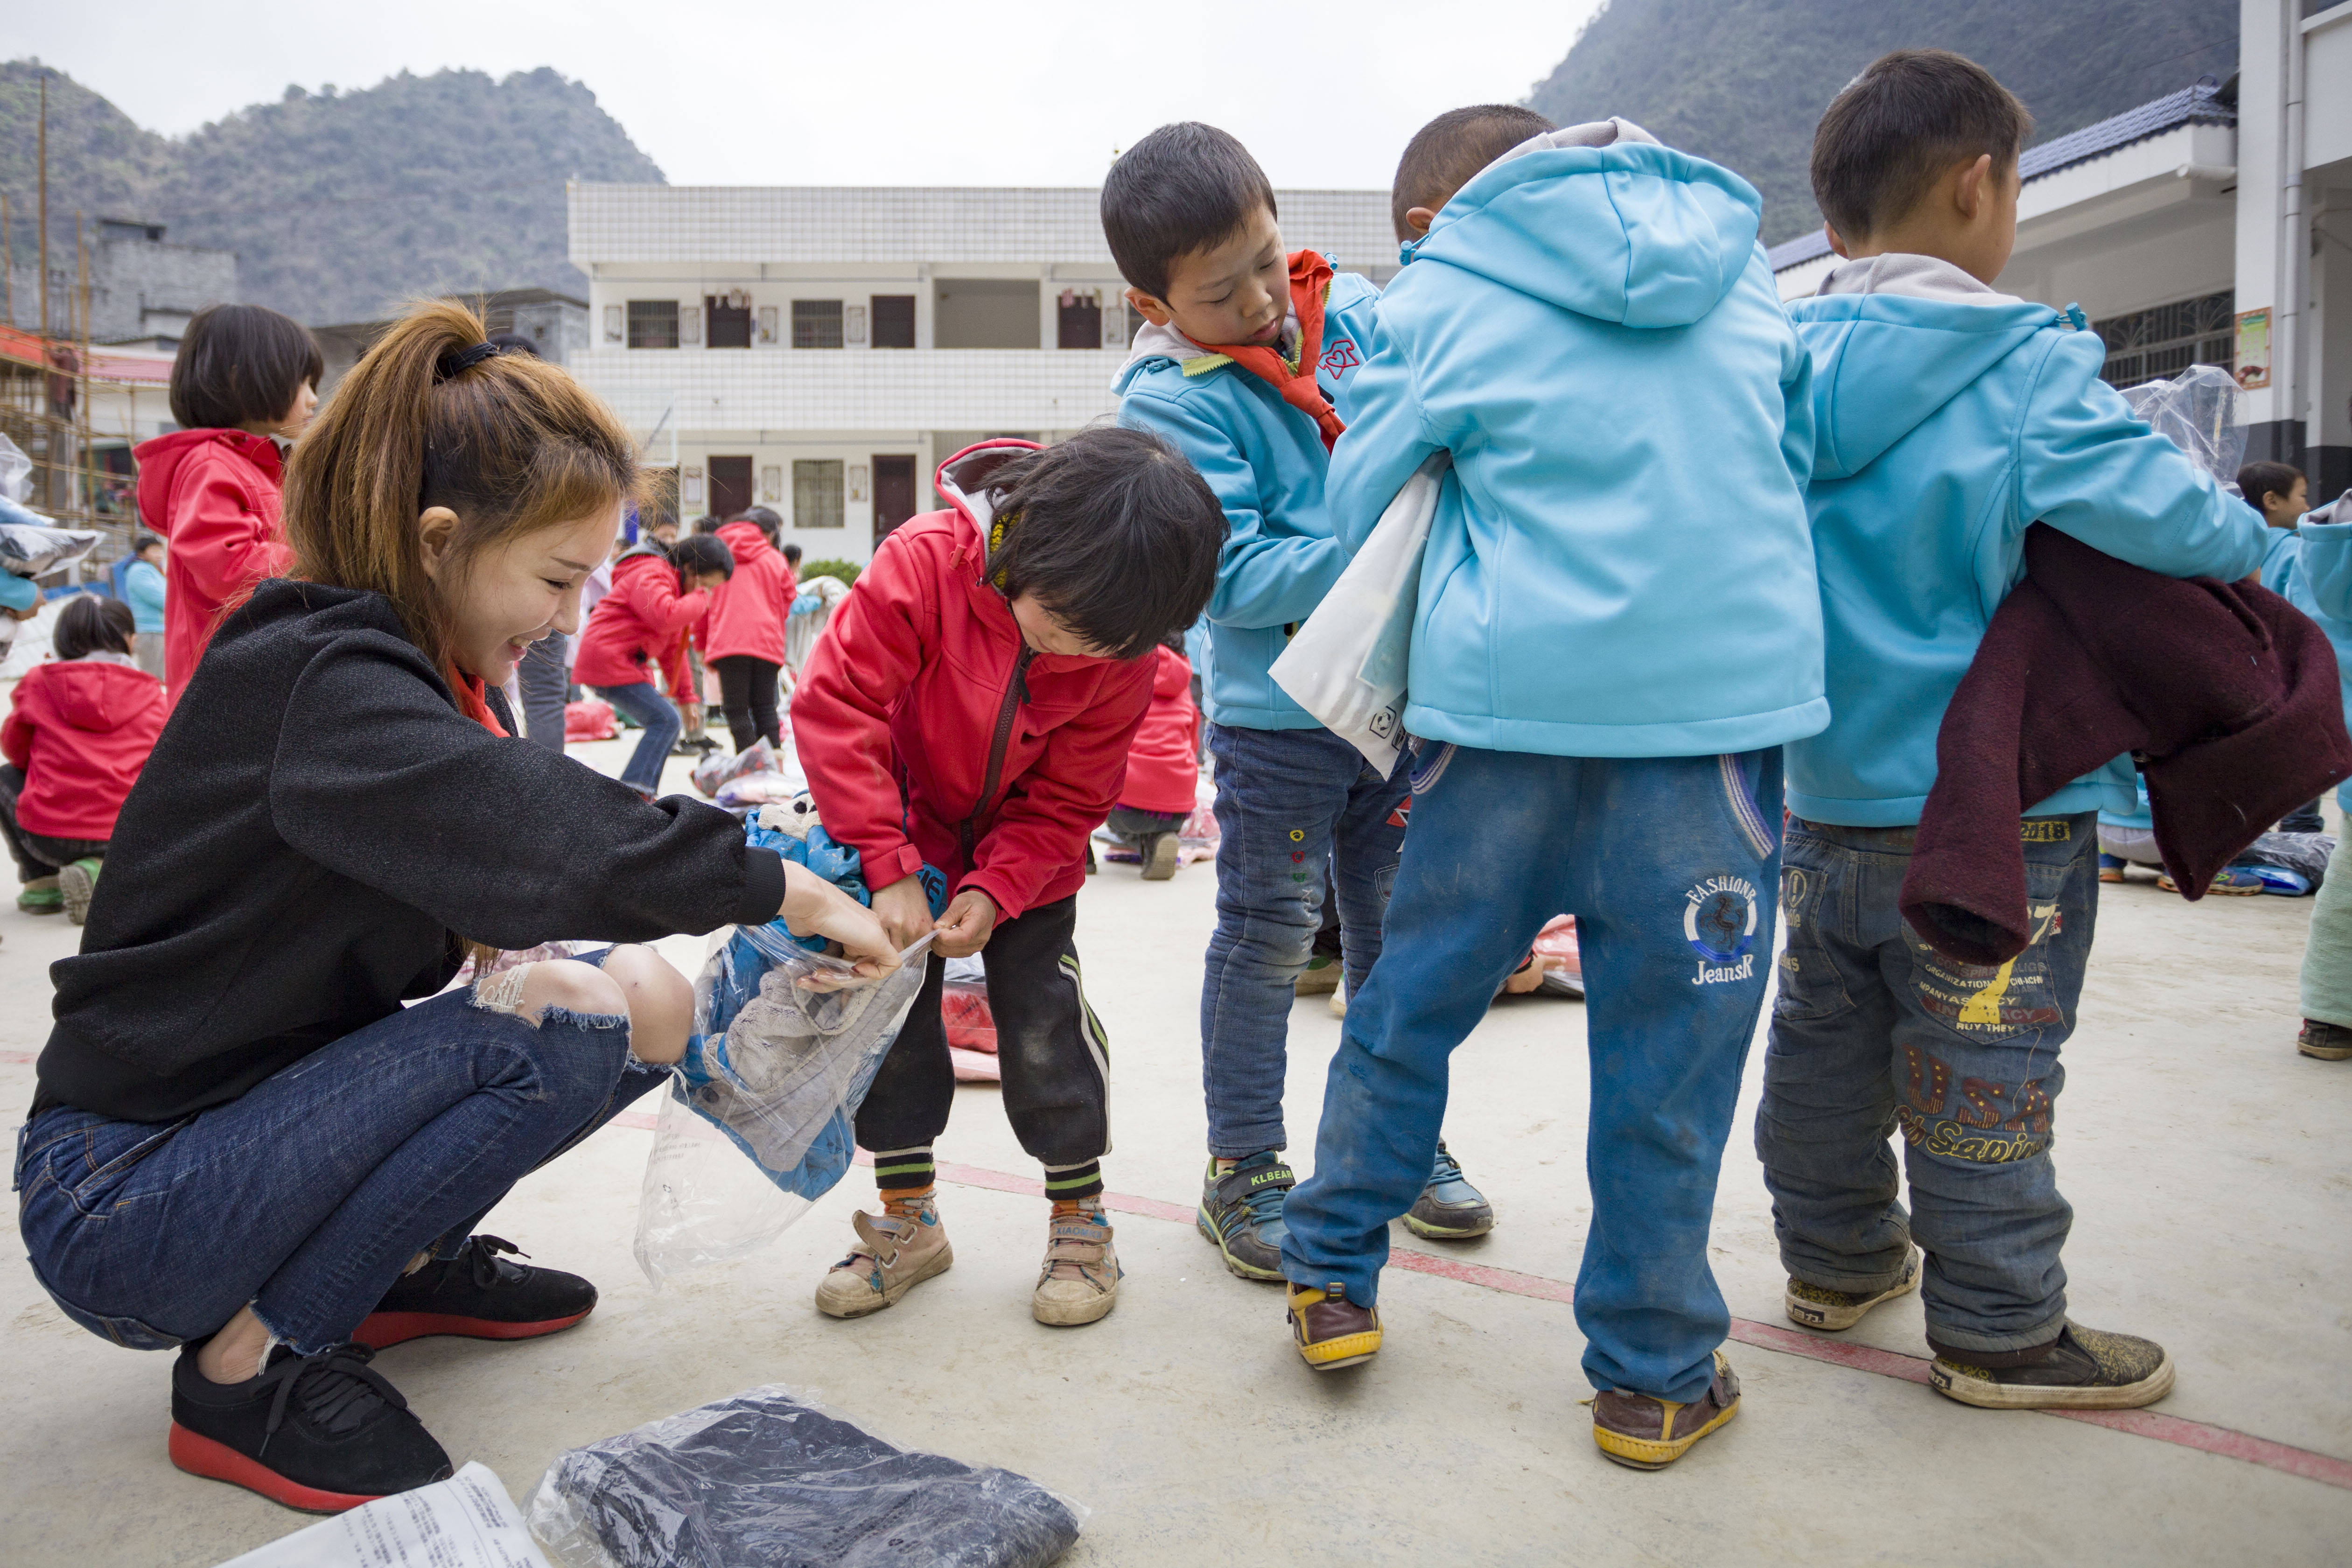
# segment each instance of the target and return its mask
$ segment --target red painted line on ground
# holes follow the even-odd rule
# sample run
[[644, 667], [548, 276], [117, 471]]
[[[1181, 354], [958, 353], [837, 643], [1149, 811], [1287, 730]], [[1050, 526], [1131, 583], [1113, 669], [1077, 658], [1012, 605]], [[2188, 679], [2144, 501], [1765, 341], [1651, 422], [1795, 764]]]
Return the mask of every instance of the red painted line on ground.
[[31, 1065], [37, 1060], [37, 1053], [14, 1051], [0, 1051], [0, 1060], [14, 1065]]
[[634, 1111], [625, 1111], [614, 1114], [609, 1124], [638, 1130], [652, 1131], [657, 1127], [657, 1116], [652, 1113]]
[[1740, 1342], [1823, 1363], [1924, 1384], [1929, 1381], [1927, 1359], [1878, 1349], [1860, 1342], [1828, 1338], [1735, 1317], [1728, 1336]]
[[2052, 1415], [2244, 1461], [2342, 1489], [2352, 1489], [2352, 1462], [2216, 1426], [2143, 1409], [2111, 1412], [2080, 1411], [2049, 1411]]

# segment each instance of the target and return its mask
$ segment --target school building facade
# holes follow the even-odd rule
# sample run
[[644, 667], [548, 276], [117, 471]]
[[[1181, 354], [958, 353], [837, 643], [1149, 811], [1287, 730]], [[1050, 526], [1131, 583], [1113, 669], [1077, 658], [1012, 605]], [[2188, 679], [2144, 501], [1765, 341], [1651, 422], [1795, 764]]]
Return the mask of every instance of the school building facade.
[[[572, 372], [610, 402], [638, 434], [651, 463], [672, 470], [671, 504], [683, 518], [772, 506], [809, 558], [864, 561], [892, 526], [937, 504], [930, 483], [936, 464], [973, 440], [1004, 434], [1052, 442], [1116, 411], [1112, 383], [1135, 328], [1099, 226], [1097, 190], [1074, 188], [908, 187], [704, 187], [575, 184], [569, 188], [570, 259], [589, 278], [588, 344], [570, 360]], [[1383, 283], [1397, 268], [1385, 192], [1283, 191], [1277, 196], [1286, 239], [1334, 253], [1340, 266]]]

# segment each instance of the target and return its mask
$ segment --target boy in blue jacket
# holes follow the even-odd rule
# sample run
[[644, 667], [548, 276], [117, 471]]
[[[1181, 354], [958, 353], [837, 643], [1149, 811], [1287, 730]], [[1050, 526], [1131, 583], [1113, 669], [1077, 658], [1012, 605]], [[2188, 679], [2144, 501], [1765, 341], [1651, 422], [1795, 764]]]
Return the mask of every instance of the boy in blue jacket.
[[[1185, 121], [1159, 128], [1119, 157], [1100, 198], [1105, 235], [1145, 325], [1118, 379], [1121, 425], [1157, 433], [1184, 452], [1219, 499], [1231, 526], [1206, 617], [1206, 742], [1216, 766], [1218, 923], [1206, 955], [1201, 1023], [1210, 1153], [1196, 1223], [1236, 1277], [1278, 1281], [1283, 1209], [1294, 1175], [1281, 1159], [1287, 1019], [1320, 920], [1327, 863], [1334, 873], [1349, 993], [1360, 988], [1380, 952], [1382, 917], [1403, 837], [1408, 798], [1402, 769], [1387, 777], [1303, 710], [1270, 679], [1268, 668], [1346, 565], [1324, 502], [1329, 444], [1340, 434], [1355, 374], [1369, 347], [1376, 290], [1312, 250], [1285, 253], [1271, 183], [1239, 142], [1213, 127]], [[1408, 1222], [1421, 1235], [1452, 1240], [1491, 1229], [1493, 1212], [1440, 1143], [1424, 1160]]]
[[[1782, 311], [1757, 236], [1761, 199], [1744, 180], [1615, 121], [1536, 134], [1489, 110], [1444, 116], [1407, 148], [1393, 204], [1401, 233], [1428, 224], [1379, 305], [1379, 344], [1356, 376], [1351, 425], [1334, 458], [1328, 494], [1342, 545], [1360, 547], [1408, 475], [1440, 448], [1452, 454], [1422, 567], [1407, 679], [1415, 802], [1380, 963], [1351, 1006], [1327, 1088], [1313, 1176], [1292, 1195], [1282, 1259], [1297, 1348], [1318, 1369], [1364, 1360], [1381, 1342], [1375, 1296], [1391, 1221], [1417, 1192], [1445, 1106], [1448, 1058], [1549, 917], [1575, 913], [1590, 991], [1591, 1221], [1574, 1296], [1600, 1448], [1615, 1462], [1656, 1469], [1732, 1417], [1739, 1386], [1719, 1348], [1730, 1321], [1706, 1255], [1716, 1180], [1772, 953], [1782, 745], [1824, 725], [1820, 604], [1801, 485], [1811, 461], [1808, 363]], [[1460, 165], [1475, 176], [1421, 197], [1428, 172]]]
[[[2171, 1386], [2171, 1359], [2152, 1342], [2070, 1324], [2060, 1254], [2071, 1220], [2050, 1160], [2061, 1045], [2072, 1030], [2096, 914], [2096, 811], [2133, 809], [2135, 778], [2126, 757], [2028, 808], [2020, 826], [2037, 937], [2020, 958], [1994, 968], [1958, 964], [1927, 949], [1900, 918], [1897, 902], [1923, 805], [1936, 777], [1938, 727], [1992, 615], [2022, 574], [2023, 532], [2038, 520], [2116, 558], [2173, 576], [2244, 577], [2263, 562], [2263, 520], [2145, 424], [2101, 378], [2105, 347], [2080, 317], [1994, 291], [2013, 243], [2025, 109], [1979, 66], [1945, 51], [1898, 51], [1874, 63], [1832, 103], [1815, 134], [1811, 182], [1842, 264], [1790, 311], [1812, 359], [1817, 455], [1808, 496], [1826, 626], [1831, 725], [1788, 748], [1790, 823], [1782, 890], [1788, 931], [1757, 1129], [1795, 1322], [1842, 1331], [1882, 1300], [1921, 1288], [1937, 1390], [1980, 1407], [2119, 1408], [2150, 1404]], [[1906, 1215], [1887, 1140], [1901, 1131], [1912, 1206]]]

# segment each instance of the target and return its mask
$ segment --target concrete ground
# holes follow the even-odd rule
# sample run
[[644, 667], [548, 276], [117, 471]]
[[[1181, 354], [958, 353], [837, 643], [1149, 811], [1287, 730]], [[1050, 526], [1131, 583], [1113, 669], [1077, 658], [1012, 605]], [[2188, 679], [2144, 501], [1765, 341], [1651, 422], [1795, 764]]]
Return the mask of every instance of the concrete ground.
[[[1043, 1201], [989, 1183], [1035, 1179], [988, 1087], [963, 1087], [940, 1156], [961, 1168], [940, 1197], [959, 1266], [878, 1317], [845, 1324], [818, 1316], [809, 1299], [871, 1189], [857, 1171], [769, 1251], [656, 1292], [629, 1252], [649, 1131], [617, 1124], [520, 1186], [486, 1227], [600, 1284], [602, 1307], [575, 1331], [511, 1346], [435, 1339], [393, 1348], [379, 1362], [457, 1459], [488, 1463], [520, 1501], [560, 1451], [749, 1386], [778, 1382], [821, 1399], [894, 1442], [1021, 1470], [1094, 1510], [1070, 1564], [1209, 1563], [1272, 1557], [1368, 1563], [2341, 1563], [2352, 1535], [2352, 1066], [2300, 1058], [2293, 1045], [2307, 899], [2179, 900], [2144, 880], [2109, 889], [2059, 1118], [2061, 1176], [2078, 1215], [2067, 1258], [2076, 1320], [2158, 1338], [2179, 1360], [2179, 1388], [2152, 1413], [2110, 1425], [1960, 1407], [1921, 1386], [1921, 1308], [1906, 1298], [1832, 1340], [1786, 1324], [1767, 1202], [1749, 1144], [1759, 1050], [1724, 1167], [1712, 1250], [1738, 1327], [1728, 1351], [1747, 1389], [1740, 1418], [1664, 1474], [1608, 1465], [1591, 1446], [1578, 1330], [1566, 1300], [1589, 1208], [1581, 1161], [1587, 1085], [1581, 1005], [1531, 997], [1500, 1004], [1455, 1058], [1448, 1140], [1499, 1210], [1492, 1237], [1451, 1249], [1395, 1234], [1441, 1272], [1392, 1268], [1383, 1289], [1388, 1348], [1363, 1371], [1318, 1378], [1290, 1351], [1277, 1288], [1230, 1278], [1188, 1222], [1203, 1158], [1194, 1011], [1214, 872], [1199, 866], [1161, 885], [1108, 868], [1080, 900], [1090, 996], [1112, 1035], [1116, 1150], [1106, 1169], [1124, 1205], [1117, 1241], [1128, 1274], [1116, 1314], [1076, 1331], [1037, 1327], [1025, 1307], [1044, 1239]], [[238, 1489], [182, 1475], [164, 1458], [169, 1359], [119, 1351], [68, 1324], [18, 1261], [0, 1268], [0, 1345], [11, 1388], [0, 1444], [0, 1559], [26, 1563], [210, 1565], [310, 1522]], [[26, 1104], [49, 1005], [45, 965], [72, 949], [73, 929], [0, 907], [0, 1101]], [[1305, 1166], [1337, 1024], [1318, 997], [1294, 1011], [1288, 1101], [1295, 1158]], [[577, 749], [593, 765], [617, 772], [623, 742]], [[664, 949], [690, 966], [703, 944], [685, 938]]]

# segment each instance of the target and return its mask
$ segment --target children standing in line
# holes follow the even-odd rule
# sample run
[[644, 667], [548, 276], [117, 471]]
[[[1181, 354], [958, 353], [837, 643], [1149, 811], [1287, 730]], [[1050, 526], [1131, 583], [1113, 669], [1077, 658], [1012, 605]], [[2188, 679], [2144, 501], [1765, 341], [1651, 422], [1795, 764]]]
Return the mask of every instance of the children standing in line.
[[[855, 1216], [856, 1246], [817, 1287], [818, 1310], [842, 1319], [880, 1311], [953, 1261], [933, 1196], [933, 1143], [947, 1125], [955, 1079], [940, 1012], [946, 958], [982, 954], [995, 1014], [1005, 1108], [1024, 1148], [1042, 1163], [1052, 1208], [1047, 1251], [1031, 1302], [1037, 1321], [1065, 1326], [1094, 1322], [1114, 1309], [1119, 1278], [1099, 1163], [1109, 1148], [1108, 1040], [1085, 995], [1073, 936], [1087, 836], [1117, 800], [1131, 741], [1150, 700], [1154, 644], [1197, 616], [1212, 587], [1224, 522], [1202, 482], [1164, 442], [1129, 430], [1088, 429], [1047, 450], [1013, 438], [985, 441], [950, 458], [937, 477], [950, 509], [910, 520], [884, 540], [815, 648], [794, 699], [795, 742], [826, 831], [859, 852], [875, 913], [901, 947], [936, 931], [924, 986], [856, 1114], [857, 1142], [872, 1151], [884, 1214]], [[925, 883], [937, 877], [943, 911]]]
[[136, 447], [142, 522], [167, 541], [164, 670], [168, 697], [175, 701], [203, 655], [224, 609], [262, 580], [281, 573], [292, 558], [280, 524], [282, 469], [277, 441], [297, 439], [315, 411], [323, 356], [308, 330], [275, 310], [251, 304], [207, 306], [192, 319], [172, 367], [168, 404], [180, 428]]
[[780, 746], [779, 676], [785, 658], [786, 626], [794, 595], [793, 572], [774, 544], [779, 525], [774, 513], [761, 507], [744, 513], [717, 529], [716, 536], [732, 551], [736, 573], [712, 596], [706, 626], [698, 636], [704, 661], [719, 674], [722, 699], [734, 749], [740, 753], [761, 738]]
[[1191, 699], [1192, 666], [1181, 651], [1183, 636], [1175, 632], [1155, 650], [1151, 704], [1129, 750], [1124, 785], [1107, 822], [1110, 832], [1139, 851], [1143, 880], [1169, 880], [1177, 869], [1181, 849], [1179, 833], [1197, 805], [1200, 713]]
[[[649, 801], [659, 795], [662, 769], [684, 724], [685, 710], [696, 700], [686, 653], [686, 629], [707, 612], [711, 596], [736, 570], [734, 558], [723, 542], [698, 534], [679, 542], [673, 553], [645, 538], [613, 563], [613, 584], [582, 633], [574, 677], [637, 721], [644, 732], [620, 779]], [[651, 680], [657, 668], [667, 684], [666, 699]]]
[[164, 670], [163, 655], [166, 617], [167, 587], [163, 573], [165, 545], [158, 535], [142, 531], [133, 538], [133, 558], [123, 577], [124, 591], [134, 616], [134, 658], [138, 668], [161, 679]]
[[[1215, 493], [1232, 528], [1209, 606], [1205, 698], [1218, 788], [1218, 925], [1206, 954], [1201, 1022], [1209, 1151], [1196, 1224], [1239, 1278], [1276, 1281], [1290, 1173], [1282, 1110], [1289, 1012], [1320, 921], [1326, 866], [1334, 869], [1350, 989], [1360, 988], [1381, 950], [1381, 923], [1405, 829], [1406, 780], [1374, 771], [1350, 743], [1324, 729], [1272, 680], [1268, 668], [1346, 564], [1325, 504], [1325, 479], [1357, 370], [1371, 346], [1376, 290], [1312, 249], [1286, 253], [1270, 182], [1237, 140], [1208, 125], [1182, 122], [1156, 129], [1114, 163], [1100, 197], [1105, 234], [1145, 326], [1119, 378], [1121, 425], [1159, 434], [1183, 452]], [[1429, 1217], [1461, 1236], [1489, 1229], [1493, 1212], [1441, 1149], [1423, 1171]]]
[[[1788, 748], [1790, 824], [1782, 889], [1788, 927], [1756, 1131], [1788, 1281], [1787, 1315], [1809, 1328], [1843, 1330], [1884, 1299], [1921, 1289], [1936, 1390], [1980, 1407], [2119, 1408], [2149, 1404], [2172, 1385], [2171, 1358], [2155, 1342], [2070, 1323], [2060, 1256], [2072, 1219], [2053, 1172], [2053, 1116], [2097, 911], [2095, 809], [2132, 810], [2132, 765], [2124, 758], [2027, 807], [2020, 827], [2036, 939], [1999, 968], [1958, 964], [1925, 947], [1897, 909], [1922, 808], [1937, 775], [1937, 731], [1994, 611], [2021, 576], [2025, 530], [2037, 521], [2130, 563], [2178, 577], [2243, 578], [2263, 561], [2263, 521], [2133, 413], [2101, 378], [2104, 347], [2080, 318], [1995, 291], [2014, 239], [2026, 109], [1977, 64], [1927, 49], [1884, 56], [1838, 95], [1815, 132], [1811, 181], [1842, 263], [1790, 311], [1813, 362], [1818, 456], [1808, 497], [1826, 623], [1831, 723]], [[1898, 1130], [1906, 1142], [1908, 1213], [1887, 1139]]]
[[[1360, 547], [1404, 482], [1433, 451], [1452, 453], [1422, 567], [1404, 725], [1415, 737], [1412, 810], [1381, 960], [1350, 1006], [1327, 1085], [1314, 1175], [1292, 1195], [1283, 1258], [1296, 1347], [1318, 1370], [1366, 1360], [1381, 1342], [1374, 1300], [1391, 1220], [1410, 1207], [1439, 1137], [1450, 1058], [1552, 916], [1574, 913], [1590, 982], [1591, 1219], [1574, 1296], [1599, 1447], [1613, 1461], [1651, 1469], [1671, 1462], [1736, 1412], [1739, 1386], [1720, 1350], [1730, 1320], [1706, 1257], [1717, 1173], [1770, 963], [1783, 743], [1822, 726], [1821, 611], [1801, 487], [1811, 458], [1808, 369], [1757, 242], [1761, 201], [1746, 181], [1615, 120], [1528, 136], [1525, 110], [1494, 108], [1448, 115], [1416, 136], [1402, 161], [1394, 208], [1402, 237], [1431, 219], [1379, 305], [1379, 342], [1356, 380], [1354, 420], [1332, 459], [1331, 516], [1348, 547]], [[1451, 170], [1481, 170], [1455, 193]]]

